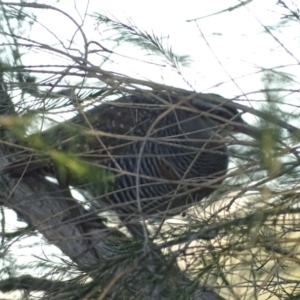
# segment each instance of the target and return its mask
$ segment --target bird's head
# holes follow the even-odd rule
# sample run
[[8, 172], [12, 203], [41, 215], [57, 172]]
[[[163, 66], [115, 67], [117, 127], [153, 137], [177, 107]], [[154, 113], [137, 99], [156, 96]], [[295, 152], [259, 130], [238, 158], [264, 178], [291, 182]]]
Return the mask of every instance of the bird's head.
[[257, 137], [257, 130], [253, 127], [246, 123], [241, 116], [242, 112], [240, 112], [234, 107], [234, 103], [230, 100], [214, 94], [204, 94], [203, 98], [199, 97], [196, 97], [190, 100], [190, 104], [198, 111], [202, 120], [201, 122], [207, 124], [206, 128], [210, 128], [210, 131], [218, 134], [222, 136], [225, 136], [236, 133], [241, 133], [245, 134], [254, 138]]

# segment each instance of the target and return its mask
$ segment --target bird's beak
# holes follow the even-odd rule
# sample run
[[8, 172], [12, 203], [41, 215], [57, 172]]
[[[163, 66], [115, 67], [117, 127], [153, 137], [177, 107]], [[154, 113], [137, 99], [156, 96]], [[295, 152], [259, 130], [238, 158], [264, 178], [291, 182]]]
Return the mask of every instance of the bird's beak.
[[259, 139], [259, 138], [261, 134], [260, 130], [250, 125], [243, 121], [242, 123], [238, 123], [238, 124], [234, 126], [234, 130], [235, 132], [244, 134], [249, 136], [255, 139]]
[[252, 126], [245, 122], [241, 116], [236, 117], [238, 118], [232, 120], [230, 123], [231, 130], [235, 133], [241, 133], [249, 136], [255, 139], [259, 139], [259, 138], [261, 135], [260, 130], [259, 130], [255, 127]]

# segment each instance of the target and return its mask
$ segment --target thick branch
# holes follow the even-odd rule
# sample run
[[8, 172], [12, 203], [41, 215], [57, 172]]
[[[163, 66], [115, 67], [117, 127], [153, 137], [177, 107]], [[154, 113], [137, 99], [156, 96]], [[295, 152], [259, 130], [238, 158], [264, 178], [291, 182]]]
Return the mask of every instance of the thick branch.
[[[108, 286], [117, 275], [123, 275], [119, 279], [119, 285], [131, 284], [133, 289], [139, 291], [143, 289], [144, 279], [149, 280], [150, 276], [154, 276], [158, 272], [165, 272], [162, 267], [169, 268], [174, 268], [174, 272], [176, 278], [186, 278], [177, 268], [175, 261], [169, 263], [162, 257], [157, 257], [151, 258], [142, 251], [135, 253], [121, 251], [121, 245], [132, 242], [118, 232], [107, 228], [99, 219], [94, 230], [92, 228], [88, 234], [83, 232], [82, 228], [82, 224], [74, 222], [71, 218], [71, 214], [63, 192], [57, 186], [38, 175], [35, 176], [25, 177], [19, 182], [6, 176], [1, 176], [0, 181], [1, 188], [0, 197], [0, 202], [4, 205], [15, 210], [19, 214], [29, 223], [33, 225], [48, 241], [58, 247], [62, 252], [73, 260], [82, 270], [87, 271], [93, 277], [97, 277], [100, 270], [110, 267], [111, 273], [106, 276], [106, 280], [101, 281], [101, 285], [106, 281]], [[151, 294], [151, 299], [169, 299], [165, 293], [170, 283], [167, 279], [162, 288], [156, 281], [149, 283], [149, 288], [146, 294]], [[203, 288], [199, 286], [194, 295], [194, 299], [222, 299], [213, 292], [209, 291], [203, 291]], [[189, 280], [185, 279], [188, 285]], [[110, 294], [110, 288], [107, 292]], [[96, 224], [94, 220], [92, 224]], [[1, 161], [3, 164], [4, 158]]]
[[[12, 209], [18, 213], [26, 222], [38, 230], [50, 243], [55, 245], [81, 269], [94, 279], [91, 293], [101, 293], [99, 299], [104, 299], [108, 294], [113, 299], [125, 298], [121, 292], [126, 291], [128, 298], [132, 298], [132, 294], [136, 294], [136, 299], [186, 299], [187, 295], [191, 299], [215, 300], [222, 299], [215, 292], [205, 290], [199, 283], [195, 289], [195, 282], [189, 280], [184, 273], [179, 270], [176, 263], [176, 257], [163, 255], [154, 245], [144, 245], [143, 241], [134, 241], [126, 237], [117, 230], [107, 228], [100, 218], [93, 216], [92, 222], [85, 221], [90, 217], [86, 210], [80, 206], [76, 208], [79, 215], [75, 219], [69, 202], [76, 203], [65, 190], [61, 190], [57, 185], [47, 180], [41, 175], [33, 173], [20, 179], [11, 178], [9, 173], [0, 174], [0, 204]], [[5, 85], [0, 85], [0, 106], [2, 114], [10, 115], [14, 113], [13, 105], [7, 93]], [[0, 143], [0, 169], [12, 162], [17, 154], [5, 143]], [[1, 129], [0, 133], [3, 140], [7, 140], [7, 131]], [[180, 286], [173, 283], [180, 282]]]

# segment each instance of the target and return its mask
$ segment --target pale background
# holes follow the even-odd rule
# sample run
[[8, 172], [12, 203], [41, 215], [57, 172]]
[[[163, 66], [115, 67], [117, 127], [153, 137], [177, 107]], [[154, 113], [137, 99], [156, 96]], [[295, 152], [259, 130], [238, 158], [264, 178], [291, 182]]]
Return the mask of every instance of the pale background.
[[[271, 87], [295, 88], [299, 81], [298, 71], [300, 58], [299, 44], [299, 22], [290, 23], [272, 31], [278, 40], [265, 31], [264, 26], [271, 28], [281, 21], [282, 13], [287, 11], [275, 5], [276, 1], [266, 0], [250, 2], [247, 6], [229, 12], [217, 13], [239, 4], [239, 1], [219, 0], [154, 1], [113, 0], [101, 1], [97, 0], [85, 1], [76, 1], [64, 0], [59, 3], [52, 1], [43, 2], [66, 12], [80, 24], [88, 40], [94, 40], [109, 48], [113, 44], [106, 39], [113, 34], [103, 26], [98, 27], [96, 20], [89, 16], [96, 12], [102, 13], [126, 23], [128, 20], [139, 28], [162, 37], [170, 36], [167, 44], [172, 47], [172, 51], [176, 54], [189, 56], [187, 66], [174, 69], [162, 58], [152, 56], [128, 44], [121, 45], [113, 50], [128, 57], [112, 56], [114, 63], [106, 63], [101, 67], [120, 73], [124, 73], [134, 77], [189, 89], [192, 87], [199, 92], [210, 92], [220, 94], [225, 97], [231, 98], [244, 95], [242, 103], [258, 107], [265, 95], [256, 91], [266, 88], [265, 71], [270, 69], [285, 72], [294, 78], [294, 85], [283, 82], [272, 83]], [[72, 42], [73, 54], [78, 56], [83, 46], [83, 40], [75, 25], [63, 15], [58, 12], [38, 10], [38, 26], [34, 26], [29, 35], [31, 39], [59, 48]], [[60, 254], [57, 249], [48, 245], [38, 237], [15, 241], [10, 250], [16, 255], [23, 258], [30, 269], [30, 263], [37, 260], [36, 256], [60, 261]], [[62, 64], [67, 62], [64, 57], [55, 56], [46, 51], [30, 51], [23, 58], [23, 63], [28, 65], [49, 64]], [[290, 96], [288, 92], [282, 94], [282, 101], [286, 103], [283, 109], [294, 110], [298, 102], [297, 95]], [[12, 229], [23, 224], [17, 222], [14, 213], [9, 213], [8, 222]], [[99, 54], [92, 54], [89, 59], [98, 66], [102, 59]], [[65, 82], [73, 83], [74, 78], [67, 78]], [[35, 272], [43, 274], [42, 269]], [[191, 20], [203, 17], [196, 21]]]

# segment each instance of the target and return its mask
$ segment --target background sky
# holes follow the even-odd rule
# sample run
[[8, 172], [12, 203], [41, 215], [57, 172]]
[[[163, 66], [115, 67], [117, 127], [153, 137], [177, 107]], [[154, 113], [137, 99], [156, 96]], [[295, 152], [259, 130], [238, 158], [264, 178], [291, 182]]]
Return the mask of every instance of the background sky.
[[[240, 4], [238, 0], [209, 0], [164, 1], [102, 0], [79, 1], [63, 0], [58, 3], [54, 1], [45, 1], [44, 4], [50, 4], [65, 12], [80, 24], [88, 41], [94, 40], [107, 47], [113, 45], [109, 38], [115, 34], [103, 25], [99, 26], [92, 14], [97, 13], [105, 14], [124, 22], [130, 22], [140, 28], [161, 37], [165, 37], [163, 44], [170, 47], [175, 54], [188, 55], [187, 65], [176, 69], [168, 65], [164, 59], [152, 56], [129, 44], [123, 44], [113, 49], [123, 57], [113, 56], [113, 63], [104, 63], [103, 68], [135, 77], [184, 88], [193, 88], [199, 92], [212, 92], [230, 98], [246, 94], [242, 99], [246, 105], [258, 106], [264, 98], [264, 94], [256, 92], [267, 87], [283, 87], [287, 89], [298, 86], [299, 80], [298, 72], [300, 57], [299, 22], [285, 24], [282, 17], [286, 10], [278, 6], [274, 0], [249, 1], [248, 5], [235, 10], [217, 13]], [[59, 48], [71, 46], [69, 52], [78, 55], [83, 49], [83, 38], [72, 20], [58, 11], [32, 9], [37, 15], [38, 24], [25, 34], [30, 39]], [[26, 263], [37, 260], [32, 254], [40, 256], [58, 254], [57, 250], [48, 246], [38, 237], [15, 242], [12, 248], [18, 256], [23, 256]], [[56, 56], [45, 50], [30, 49], [22, 58], [25, 65], [65, 64], [67, 60], [61, 56]], [[285, 73], [294, 80], [291, 84], [281, 80], [266, 84], [266, 74], [270, 69]], [[299, 108], [292, 106], [298, 103], [299, 95], [282, 92], [281, 102], [285, 103], [284, 109], [294, 111]], [[90, 60], [97, 66], [103, 61], [100, 53], [90, 55]], [[12, 228], [19, 226], [13, 213], [8, 221]], [[66, 82], [73, 82], [74, 78], [66, 78]], [[272, 30], [274, 36], [267, 32], [266, 28]], [[274, 28], [281, 21], [282, 27]], [[61, 259], [54, 256], [54, 260]]]
[[[112, 0], [108, 1], [93, 0], [89, 1], [70, 1], [64, 0], [54, 6], [66, 12], [82, 26], [88, 40], [94, 40], [105, 46], [111, 44], [107, 40], [113, 33], [103, 26], [98, 27], [96, 20], [90, 16], [96, 13], [104, 13], [123, 22], [131, 21], [134, 25], [158, 36], [169, 37], [169, 41], [164, 44], [171, 46], [174, 54], [189, 55], [188, 66], [180, 68], [181, 74], [169, 67], [156, 67], [133, 59], [115, 58], [116, 64], [110, 67], [120, 73], [125, 73], [133, 76], [186, 88], [190, 85], [198, 91], [219, 93], [227, 97], [232, 97], [246, 93], [256, 91], [264, 87], [262, 69], [277, 68], [278, 71], [284, 71], [297, 75], [297, 65], [300, 59], [299, 48], [299, 38], [297, 34], [300, 30], [298, 23], [281, 26], [279, 30], [274, 31], [275, 38], [265, 31], [265, 27], [272, 28], [280, 22], [283, 15], [287, 11], [278, 6], [274, 0], [252, 1], [245, 7], [241, 7], [230, 12], [217, 13], [240, 4], [238, 0], [186, 1], [135, 1], [131, 0], [123, 1]], [[31, 37], [46, 44], [58, 45], [72, 41], [73, 48], [82, 49], [83, 41], [76, 27], [66, 16], [56, 12], [46, 10], [39, 13], [38, 18], [42, 26], [35, 26], [30, 33]], [[151, 57], [126, 44], [122, 44], [115, 51], [132, 57], [154, 62], [163, 63], [159, 59]], [[45, 63], [45, 54], [32, 52], [25, 58], [28, 63]], [[98, 55], [91, 55], [90, 60], [98, 66], [101, 59]], [[47, 59], [53, 63], [58, 59], [48, 54]], [[256, 99], [262, 99], [260, 94]]]

